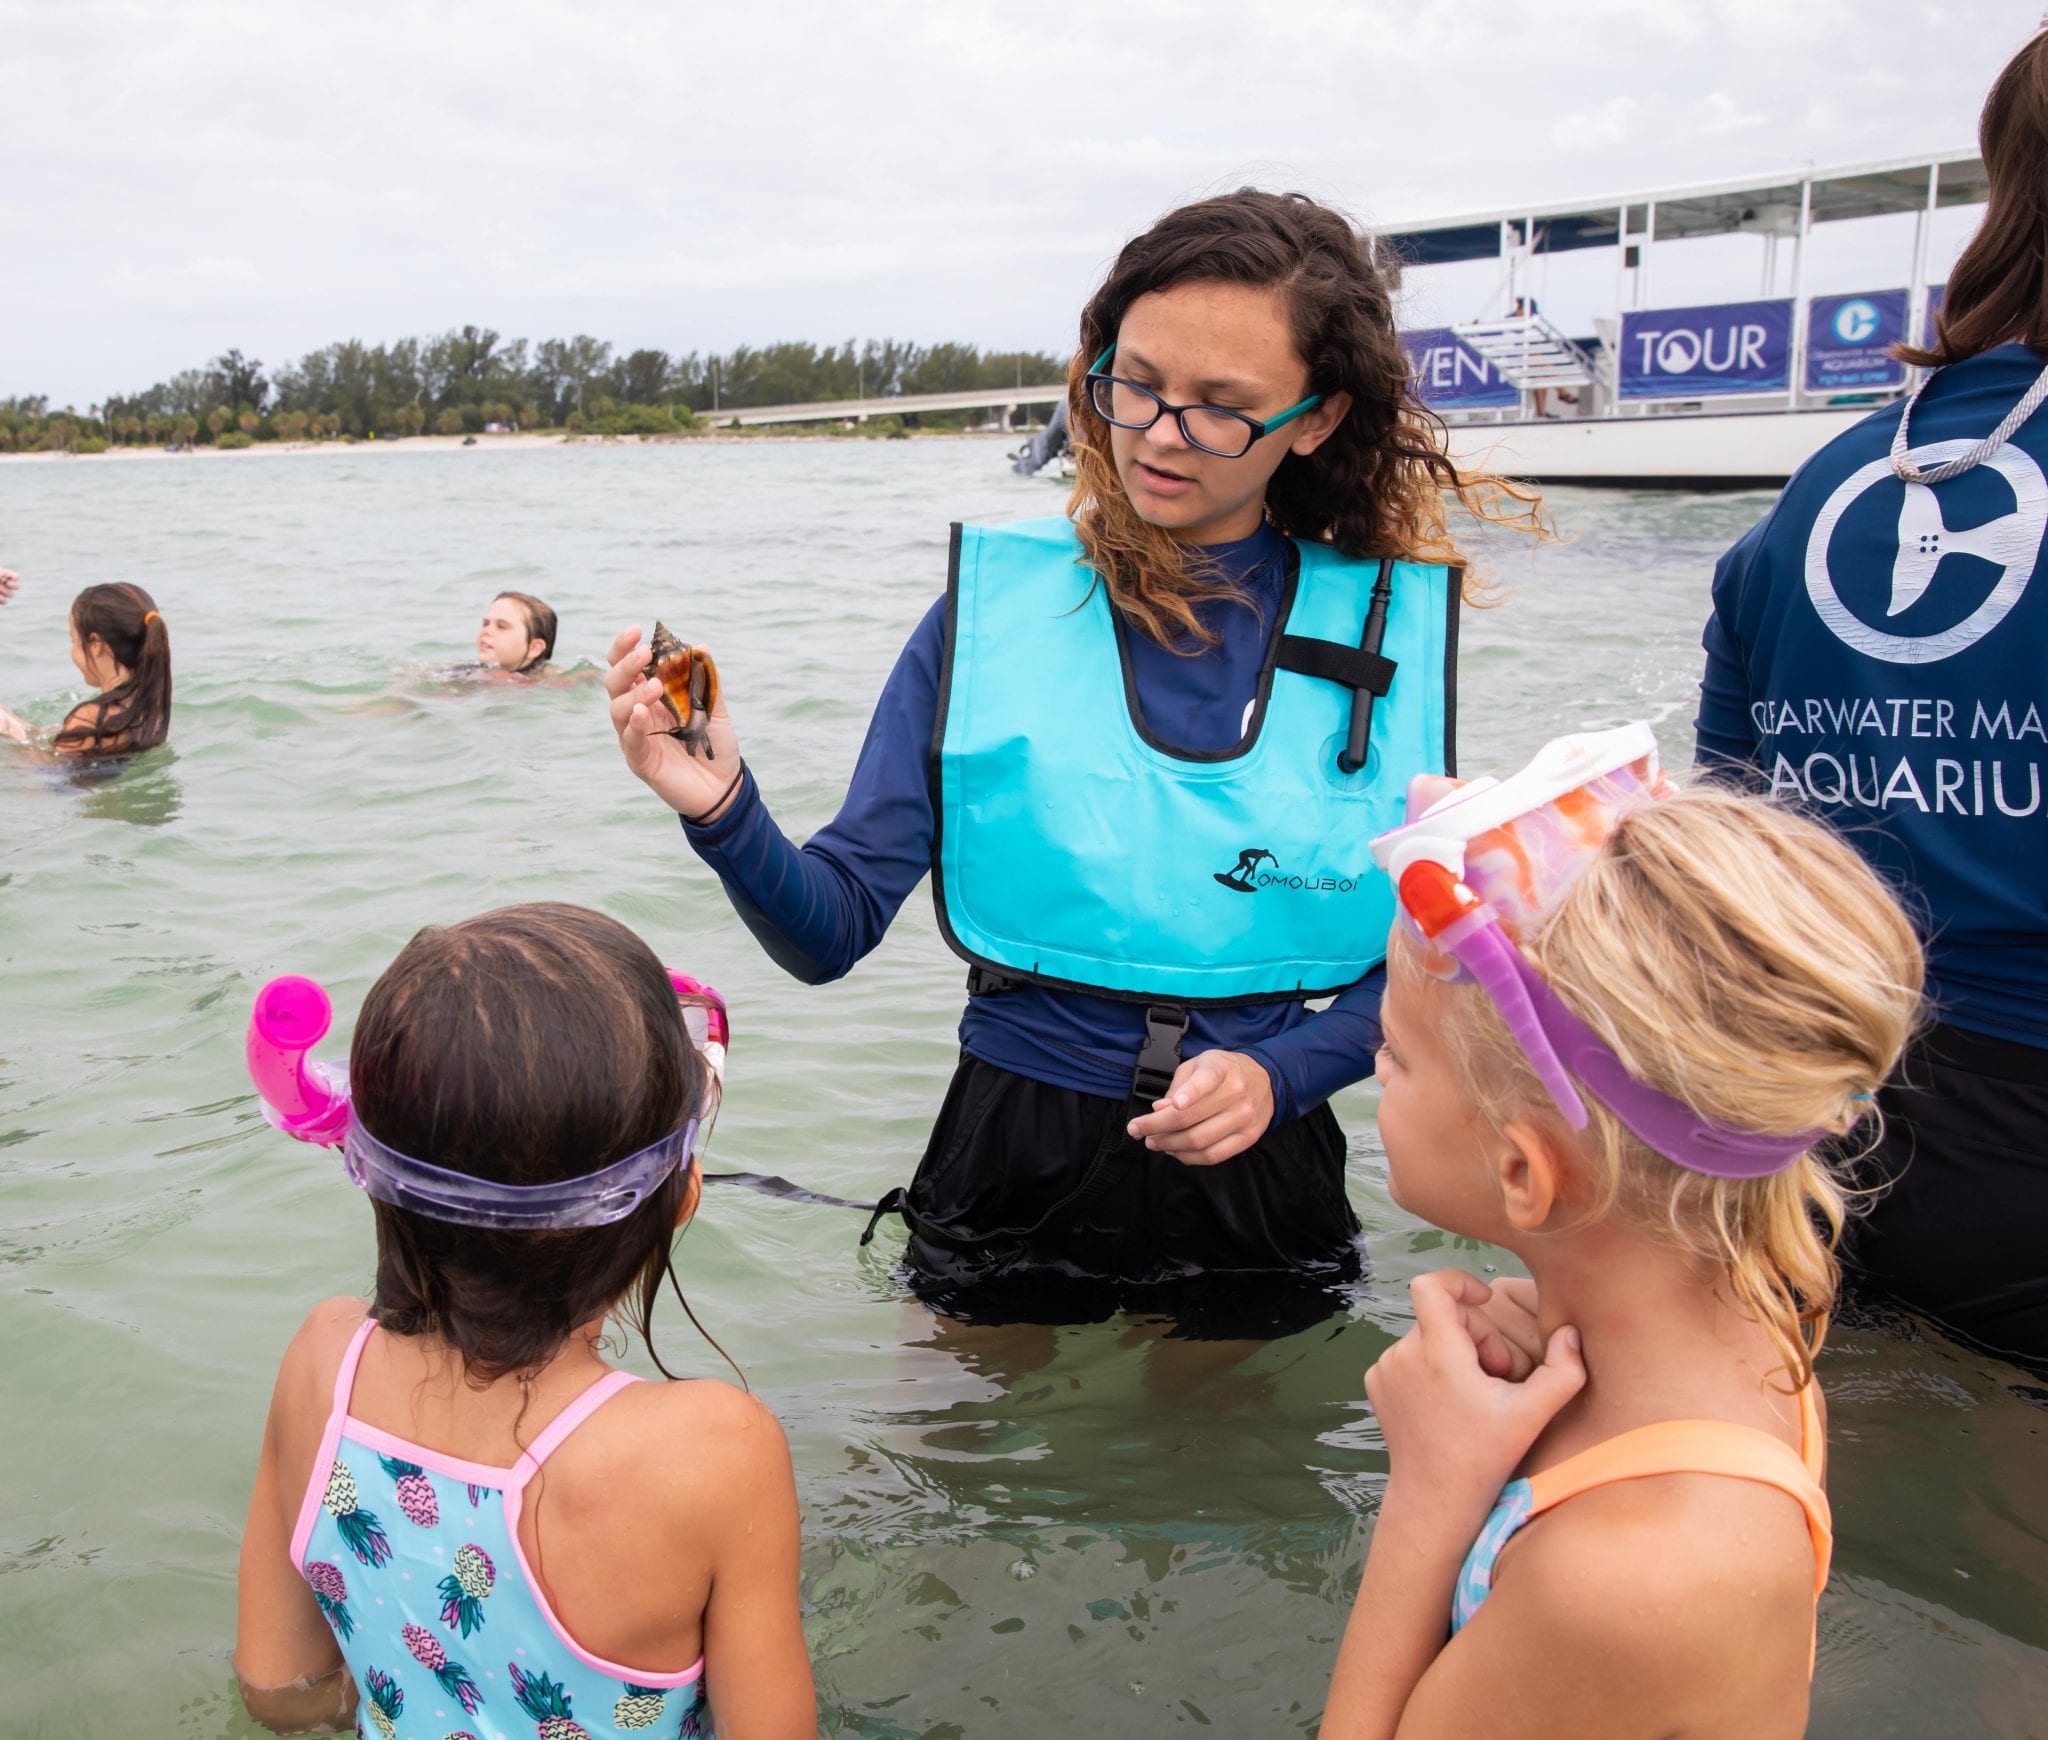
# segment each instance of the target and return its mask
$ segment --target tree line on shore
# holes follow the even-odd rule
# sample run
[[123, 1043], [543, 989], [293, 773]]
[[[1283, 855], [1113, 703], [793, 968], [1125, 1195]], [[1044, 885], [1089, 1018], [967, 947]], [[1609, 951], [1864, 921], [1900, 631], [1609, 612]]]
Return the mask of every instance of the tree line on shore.
[[[46, 397], [0, 398], [0, 451], [104, 451], [108, 445], [252, 445], [260, 441], [392, 439], [429, 432], [448, 435], [512, 429], [614, 435], [688, 434], [717, 424], [720, 413], [749, 407], [989, 389], [991, 407], [1004, 403], [1000, 389], [1059, 381], [1065, 373], [1064, 359], [1036, 351], [985, 352], [962, 342], [923, 346], [890, 340], [824, 346], [795, 340], [710, 354], [644, 348], [622, 353], [588, 335], [529, 343], [474, 325], [377, 346], [350, 340], [329, 345], [271, 372], [236, 349], [131, 396], [113, 395], [83, 411], [51, 408]], [[889, 419], [891, 433], [905, 426], [961, 427], [981, 415], [973, 410]]]

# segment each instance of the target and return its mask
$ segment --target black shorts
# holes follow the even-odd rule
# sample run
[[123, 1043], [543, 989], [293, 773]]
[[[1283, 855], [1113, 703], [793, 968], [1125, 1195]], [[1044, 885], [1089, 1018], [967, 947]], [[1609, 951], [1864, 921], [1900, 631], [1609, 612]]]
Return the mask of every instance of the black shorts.
[[1124, 1126], [1151, 1107], [1048, 1085], [963, 1054], [903, 1208], [911, 1233], [905, 1261], [911, 1286], [937, 1308], [969, 1318], [1069, 1322], [1098, 1320], [1116, 1310], [1158, 1310], [1175, 1316], [1186, 1333], [1273, 1335], [1328, 1316], [1363, 1271], [1359, 1224], [1346, 1195], [1344, 1135], [1327, 1106], [1277, 1125], [1245, 1152], [1216, 1166], [1190, 1166], [1129, 1140]]
[[1886, 1193], [1850, 1222], [1844, 1256], [1853, 1288], [1883, 1292], [1989, 1350], [2034, 1366], [2048, 1365], [2048, 1051], [1938, 1024], [1917, 1041], [1878, 1098], [1886, 1126], [1878, 1149], [1851, 1171], [1858, 1183], [1884, 1184]]

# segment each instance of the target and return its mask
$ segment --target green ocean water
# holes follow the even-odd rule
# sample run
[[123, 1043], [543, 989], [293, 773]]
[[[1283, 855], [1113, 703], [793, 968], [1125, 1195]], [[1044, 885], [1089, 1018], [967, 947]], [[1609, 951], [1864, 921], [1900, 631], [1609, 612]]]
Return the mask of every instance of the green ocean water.
[[[770, 966], [613, 746], [594, 679], [535, 689], [447, 682], [496, 589], [535, 590], [561, 610], [563, 658], [596, 660], [618, 624], [654, 617], [716, 647], [743, 745], [782, 824], [799, 838], [831, 816], [895, 652], [943, 584], [948, 521], [1053, 512], [1057, 489], [1008, 475], [996, 444], [975, 442], [317, 453], [0, 465], [0, 561], [27, 578], [0, 616], [0, 700], [46, 723], [80, 692], [64, 654], [67, 601], [86, 583], [131, 578], [154, 592], [175, 645], [173, 742], [108, 779], [78, 782], [0, 752], [0, 1735], [247, 1736], [228, 1660], [237, 1544], [275, 1358], [311, 1302], [368, 1285], [370, 1218], [332, 1159], [274, 1135], [257, 1114], [240, 1055], [253, 990], [281, 970], [321, 977], [347, 1024], [373, 977], [418, 926], [543, 896], [604, 908], [733, 1001], [733, 1073], [711, 1161], [862, 1199], [907, 1179], [953, 1063], [961, 978], [920, 894], [849, 981], [809, 990]], [[1339, 1097], [1374, 1274], [1347, 1313], [1252, 1350], [1172, 1340], [1143, 1320], [1053, 1330], [963, 1331], [907, 1301], [893, 1276], [900, 1229], [858, 1250], [859, 1216], [715, 1186], [678, 1260], [693, 1305], [789, 1427], [805, 1515], [804, 1595], [826, 1731], [875, 1736], [1309, 1732], [1317, 1714], [1386, 1467], [1359, 1376], [1406, 1321], [1405, 1280], [1426, 1267], [1505, 1261], [1410, 1221], [1387, 1200], [1369, 1085]], [[2048, 1732], [2048, 1397], [2018, 1374], [1909, 1325], [1843, 1328], [1826, 1351], [1838, 1551], [1822, 1623], [1813, 1733], [1827, 1737]], [[1467, 772], [1513, 761], [1558, 730], [1650, 716], [1674, 764], [1688, 760], [1699, 630], [1713, 558], [1761, 512], [1767, 498], [1555, 492], [1564, 547], [1494, 554], [1502, 602], [1465, 620], [1460, 752]], [[672, 1366], [722, 1370], [674, 1310], [656, 1320]]]

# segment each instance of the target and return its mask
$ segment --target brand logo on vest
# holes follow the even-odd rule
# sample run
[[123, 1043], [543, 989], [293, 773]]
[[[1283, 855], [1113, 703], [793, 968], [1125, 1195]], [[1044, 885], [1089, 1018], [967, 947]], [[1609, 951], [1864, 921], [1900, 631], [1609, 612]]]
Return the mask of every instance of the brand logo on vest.
[[1355, 876], [1321, 875], [1302, 876], [1282, 873], [1276, 855], [1262, 847], [1241, 850], [1237, 863], [1230, 871], [1213, 873], [1215, 881], [1235, 891], [1250, 894], [1267, 889], [1282, 889], [1298, 892], [1329, 893], [1349, 893], [1359, 886], [1359, 878]]
[[1241, 851], [1237, 863], [1231, 871], [1214, 873], [1214, 880], [1226, 887], [1249, 894], [1255, 892], [1257, 885], [1253, 879], [1260, 862], [1279, 864], [1276, 856], [1266, 849], [1249, 848]]
[[[1966, 650], [1993, 630], [2016, 605], [2030, 581], [2048, 521], [2048, 478], [2030, 455], [2008, 442], [1986, 457], [1982, 465], [2006, 478], [2016, 505], [2005, 515], [1975, 526], [1955, 530], [1945, 522], [1937, 486], [1904, 482], [1886, 617], [1898, 617], [1926, 594], [1945, 555], [1973, 555], [2001, 570], [1991, 592], [1961, 621], [1921, 636], [1892, 634], [1865, 622], [1843, 603], [1828, 563], [1833, 532], [1852, 507], [1870, 489], [1898, 481], [1888, 457], [1860, 467], [1835, 488], [1816, 519], [1807, 544], [1805, 568], [1806, 589], [1821, 620], [1843, 643], [1870, 657], [1896, 664], [1928, 664]], [[1977, 443], [1961, 438], [1914, 448], [1906, 456], [1923, 470], [1969, 452]]]

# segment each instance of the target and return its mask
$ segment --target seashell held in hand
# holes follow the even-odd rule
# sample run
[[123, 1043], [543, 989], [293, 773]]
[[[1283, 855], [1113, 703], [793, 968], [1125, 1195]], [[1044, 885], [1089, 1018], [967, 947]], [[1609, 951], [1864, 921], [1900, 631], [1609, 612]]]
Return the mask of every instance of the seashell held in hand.
[[709, 732], [710, 715], [717, 703], [719, 691], [717, 669], [707, 648], [683, 643], [657, 619], [652, 633], [650, 672], [663, 687], [663, 702], [676, 722], [670, 734], [679, 737], [688, 753], [715, 760]]

